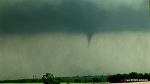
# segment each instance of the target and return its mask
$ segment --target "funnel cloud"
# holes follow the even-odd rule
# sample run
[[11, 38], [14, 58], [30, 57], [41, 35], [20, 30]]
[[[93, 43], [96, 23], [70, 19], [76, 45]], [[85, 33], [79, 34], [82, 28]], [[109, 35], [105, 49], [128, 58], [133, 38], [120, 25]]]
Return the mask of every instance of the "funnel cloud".
[[86, 34], [88, 38], [88, 43], [92, 37], [94, 33], [101, 32], [106, 32], [130, 30], [132, 31], [136, 30], [150, 30], [148, 29], [147, 29], [148, 21], [148, 6], [146, 0], [139, 0], [135, 2], [132, 1], [134, 0], [128, 0], [124, 1], [116, 0], [112, 1], [108, 0], [109, 1], [101, 0], [100, 1], [96, 0], [91, 1], [89, 0], [60, 0], [57, 1], [53, 0], [42, 0], [44, 1], [36, 0], [38, 1], [32, 0], [33, 1], [25, 0], [14, 0], [13, 2], [8, 0], [1, 0], [0, 19], [0, 28], [1, 34], [29, 34], [45, 32], [57, 32], [78, 33], [84, 33]]

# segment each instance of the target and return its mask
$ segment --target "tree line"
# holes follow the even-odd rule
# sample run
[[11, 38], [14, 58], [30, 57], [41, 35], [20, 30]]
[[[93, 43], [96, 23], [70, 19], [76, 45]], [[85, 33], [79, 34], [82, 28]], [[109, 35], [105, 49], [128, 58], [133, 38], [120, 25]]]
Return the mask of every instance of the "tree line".
[[106, 82], [107, 78], [108, 77], [102, 76], [88, 76], [78, 77], [80, 76], [72, 77], [62, 77], [64, 78], [60, 77], [56, 78], [52, 75], [54, 74], [48, 73], [45, 74], [45, 76], [44, 74], [42, 78], [45, 84], [60, 84], [60, 82], [63, 83], [61, 82], [66, 82], [67, 84], [70, 83], [87, 83], [91, 82], [89, 83], [93, 82], [95, 83], [98, 82], [96, 83], [101, 82]]
[[[89, 76], [91, 75], [85, 76], [80, 76], [82, 77], [77, 76], [71, 77], [52, 77], [54, 76], [50, 73], [46, 73], [46, 75], [43, 75], [43, 77], [39, 79], [35, 78], [37, 79], [25, 79], [9, 80], [1, 80], [0, 83], [42, 83], [44, 82], [46, 84], [51, 84], [49, 83], [53, 84], [68, 83], [93, 83], [106, 82], [110, 82], [114, 83], [125, 82], [122, 80], [127, 79], [146, 79], [150, 80], [150, 73], [142, 73], [132, 72], [127, 74], [122, 74], [118, 73], [118, 74], [103, 76], [105, 75], [97, 76]], [[48, 82], [49, 80], [50, 82], [50, 83]]]
[[41, 79], [19, 79], [15, 80], [1, 80], [0, 83], [42, 83], [44, 81]]
[[107, 82], [107, 76], [102, 75], [98, 76], [90, 76], [92, 75], [84, 76], [80, 76], [66, 77], [54, 77], [50, 74], [52, 73], [47, 73], [47, 75], [46, 74], [42, 76], [45, 76], [41, 78], [24, 79], [10, 80], [0, 80], [0, 83], [43, 83], [45, 79], [43, 78], [46, 78], [46, 75], [48, 79], [49, 76], [50, 79], [48, 80], [53, 81], [58, 83], [56, 84], [61, 83], [85, 83], [100, 82]]
[[[124, 79], [147, 79], [149, 82], [150, 78], [150, 73], [142, 73], [132, 72], [128, 74], [119, 74], [109, 75], [107, 79], [107, 82], [117, 83], [121, 82], [125, 82]], [[127, 81], [126, 80], [126, 82], [127, 82]]]

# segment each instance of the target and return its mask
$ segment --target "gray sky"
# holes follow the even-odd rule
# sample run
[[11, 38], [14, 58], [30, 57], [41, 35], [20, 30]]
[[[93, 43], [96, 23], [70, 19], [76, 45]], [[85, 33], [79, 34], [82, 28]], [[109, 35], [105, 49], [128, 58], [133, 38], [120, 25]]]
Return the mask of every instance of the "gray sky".
[[150, 34], [149, 23], [148, 0], [129, 0], [56, 0], [12, 0], [0, 0], [0, 52], [1, 60], [0, 58], [1, 75], [0, 79], [6, 79], [29, 78], [33, 75], [37, 75], [37, 77], [40, 77], [47, 72], [51, 72], [56, 76], [95, 75], [119, 73], [128, 73], [133, 71], [142, 72], [147, 72], [150, 70], [149, 65], [149, 61], [150, 42], [149, 38]]

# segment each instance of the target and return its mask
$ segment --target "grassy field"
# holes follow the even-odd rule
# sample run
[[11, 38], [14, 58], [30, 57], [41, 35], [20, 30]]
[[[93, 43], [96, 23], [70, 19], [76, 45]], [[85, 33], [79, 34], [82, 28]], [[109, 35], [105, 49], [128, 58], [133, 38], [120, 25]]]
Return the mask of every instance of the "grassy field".
[[[140, 82], [128, 83], [111, 83], [106, 82], [102, 83], [93, 83], [96, 84], [150, 84], [150, 82]], [[45, 84], [43, 83], [0, 83], [1, 84]], [[68, 83], [71, 84], [94, 84], [92, 83]], [[63, 84], [68, 84], [66, 83], [60, 83]]]
[[[0, 83], [1, 84], [45, 84], [43, 83]], [[71, 84], [94, 84], [92, 83], [68, 83]], [[101, 83], [93, 83], [96, 84], [109, 84], [111, 83], [103, 82]], [[68, 84], [66, 83], [60, 83], [63, 84]]]

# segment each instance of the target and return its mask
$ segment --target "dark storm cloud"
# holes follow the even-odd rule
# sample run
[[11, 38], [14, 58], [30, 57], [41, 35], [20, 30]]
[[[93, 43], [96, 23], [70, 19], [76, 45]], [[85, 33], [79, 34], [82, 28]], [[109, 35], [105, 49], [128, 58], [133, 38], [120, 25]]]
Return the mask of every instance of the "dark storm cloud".
[[[135, 4], [132, 0], [29, 0], [0, 0], [0, 52], [1, 60], [0, 58], [1, 75], [0, 79], [10, 79], [27, 78], [31, 76], [37, 74], [40, 79], [45, 72], [49, 72], [54, 73], [55, 76], [61, 76], [84, 75], [89, 75], [115, 73], [126, 73], [134, 71], [145, 72], [149, 71], [149, 61], [150, 42], [149, 38], [150, 36], [149, 32], [144, 32], [149, 30], [148, 13], [148, 7], [147, 0], [136, 0]], [[89, 47], [86, 41], [86, 37], [83, 33], [87, 35], [89, 43], [92, 37], [92, 40]]]
[[[137, 30], [139, 29], [138, 28], [147, 26], [148, 22], [147, 14], [148, 12], [146, 9], [142, 10], [135, 11], [129, 7], [127, 7], [123, 6], [116, 10], [107, 11], [107, 10], [102, 9], [96, 5], [92, 3], [85, 1], [78, 0], [76, 1], [71, 0], [71, 1], [64, 0], [58, 5], [60, 6], [54, 7], [57, 6], [53, 4], [49, 4], [43, 1], [44, 2], [37, 1], [33, 0], [35, 1], [23, 1], [17, 2], [12, 4], [7, 2], [2, 2], [6, 5], [1, 6], [0, 21], [0, 29], [1, 33], [7, 34], [16, 33], [25, 33], [46, 32], [62, 32], [80, 33], [80, 32], [89, 34], [97, 32], [112, 31], [133, 30]], [[146, 30], [143, 28], [138, 30]]]
[[[3, 34], [27, 34], [31, 33], [31, 34], [43, 32], [57, 32], [78, 33], [84, 33], [88, 36], [88, 41], [89, 43], [94, 33], [101, 32], [121, 31], [128, 30], [130, 31], [141, 30], [147, 31], [148, 19], [148, 9], [144, 9], [145, 5], [144, 7], [138, 10], [134, 10], [129, 6], [120, 6], [115, 10], [107, 10], [103, 9], [99, 6], [91, 2], [92, 1], [80, 0], [75, 1], [73, 0], [64, 0], [60, 1], [60, 0], [55, 3], [53, 3], [57, 1], [52, 0], [48, 1], [44, 0], [45, 1], [34, 1], [36, 0], [30, 1], [24, 1], [24, 0], [13, 2], [8, 1], [4, 1], [2, 0], [2, 5], [0, 11], [0, 33]], [[102, 5], [102, 3], [99, 4]], [[146, 3], [143, 4], [146, 5]], [[142, 1], [145, 2], [147, 1]]]

